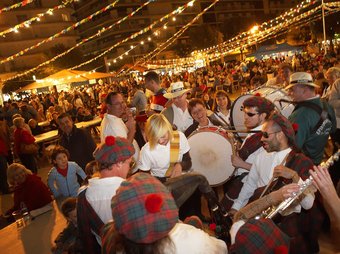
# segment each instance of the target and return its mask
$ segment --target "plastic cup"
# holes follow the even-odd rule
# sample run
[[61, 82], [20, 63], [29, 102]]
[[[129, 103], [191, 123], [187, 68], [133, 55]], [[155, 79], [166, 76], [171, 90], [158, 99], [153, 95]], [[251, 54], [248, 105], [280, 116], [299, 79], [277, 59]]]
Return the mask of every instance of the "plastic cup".
[[19, 209], [18, 211], [14, 211], [12, 214], [15, 220], [16, 224], [16, 225], [18, 229], [24, 227], [24, 223], [25, 223], [21, 212]]

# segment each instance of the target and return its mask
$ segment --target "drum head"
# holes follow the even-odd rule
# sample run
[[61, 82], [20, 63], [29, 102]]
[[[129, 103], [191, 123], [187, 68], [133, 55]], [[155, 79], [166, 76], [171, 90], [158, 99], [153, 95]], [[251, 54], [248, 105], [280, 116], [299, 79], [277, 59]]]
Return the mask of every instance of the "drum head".
[[202, 131], [192, 134], [188, 139], [190, 146], [190, 154], [192, 161], [192, 167], [195, 171], [205, 175], [210, 185], [217, 186], [223, 184], [229, 177], [232, 173], [234, 169], [231, 163], [232, 148], [229, 140], [217, 132]]

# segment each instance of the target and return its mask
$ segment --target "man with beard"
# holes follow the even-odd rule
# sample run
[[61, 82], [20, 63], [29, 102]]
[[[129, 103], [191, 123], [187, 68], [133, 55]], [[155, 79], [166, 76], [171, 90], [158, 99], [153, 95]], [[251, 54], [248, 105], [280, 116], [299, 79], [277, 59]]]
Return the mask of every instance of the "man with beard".
[[[238, 198], [233, 205], [230, 214], [234, 214], [238, 210], [245, 206], [252, 196], [258, 199], [258, 194], [262, 193], [264, 188], [270, 181], [272, 177], [279, 178], [281, 183], [287, 184], [290, 183], [300, 183], [308, 177], [308, 170], [313, 167], [313, 162], [303, 154], [298, 152], [294, 141], [295, 137], [293, 128], [289, 121], [282, 115], [274, 113], [264, 124], [262, 128], [262, 136], [261, 141], [265, 150], [258, 155], [253, 163], [247, 179], [243, 186]], [[317, 240], [318, 234], [321, 228], [323, 217], [317, 207], [313, 206], [314, 200], [314, 194], [311, 192], [302, 198], [297, 205], [289, 210], [288, 216], [285, 216], [285, 222], [280, 225], [282, 230], [291, 237], [291, 246], [290, 253], [312, 253], [317, 252]]]
[[241, 147], [238, 151], [238, 154], [231, 155], [231, 161], [236, 170], [231, 179], [224, 185], [225, 193], [225, 198], [224, 203], [227, 209], [230, 209], [234, 201], [238, 196], [245, 181], [246, 181], [248, 174], [257, 155], [264, 151], [261, 142], [262, 133], [260, 131], [264, 122], [266, 121], [275, 107], [273, 103], [265, 98], [260, 96], [251, 96], [243, 102], [244, 122], [246, 127], [250, 132], [242, 143]]

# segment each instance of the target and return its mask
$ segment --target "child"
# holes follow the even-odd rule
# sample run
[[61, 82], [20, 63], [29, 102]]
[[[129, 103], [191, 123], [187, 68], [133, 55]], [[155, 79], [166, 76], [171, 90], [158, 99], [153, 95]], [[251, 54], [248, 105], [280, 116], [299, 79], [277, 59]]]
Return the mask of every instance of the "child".
[[65, 253], [81, 253], [81, 246], [77, 240], [78, 235], [77, 222], [76, 198], [68, 198], [61, 204], [61, 211], [63, 215], [66, 219], [68, 223], [67, 227], [60, 233], [54, 241], [56, 245], [52, 247], [52, 251], [54, 254]]
[[78, 175], [83, 181], [86, 177], [86, 174], [82, 169], [77, 163], [68, 161], [69, 157], [69, 153], [67, 149], [66, 149], [61, 146], [56, 146], [52, 152], [51, 159], [54, 166], [50, 171], [48, 175], [48, 185], [55, 198], [61, 197], [76, 197], [78, 190], [80, 186], [78, 182]]
[[87, 176], [85, 180], [85, 184], [88, 184], [88, 180], [94, 177], [98, 177], [99, 175], [98, 171], [99, 173], [98, 165], [97, 161], [93, 160], [86, 164], [85, 171], [85, 172]]

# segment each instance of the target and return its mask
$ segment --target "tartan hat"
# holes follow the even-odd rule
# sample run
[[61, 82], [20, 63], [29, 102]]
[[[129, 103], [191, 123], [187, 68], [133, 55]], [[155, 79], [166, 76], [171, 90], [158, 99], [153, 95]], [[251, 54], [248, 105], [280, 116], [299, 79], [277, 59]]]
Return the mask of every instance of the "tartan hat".
[[275, 105], [269, 100], [263, 97], [259, 96], [255, 95], [257, 96], [252, 96], [246, 99], [243, 103], [243, 107], [257, 107], [258, 109], [258, 113], [267, 113], [268, 116], [275, 108]]
[[94, 159], [100, 163], [113, 164], [115, 164], [119, 162], [124, 161], [131, 157], [135, 152], [135, 150], [133, 146], [127, 139], [120, 137], [107, 136], [104, 143], [100, 144], [93, 153]]
[[235, 242], [230, 249], [230, 253], [236, 253], [245, 254], [249, 253], [254, 254], [273, 254], [279, 253], [283, 254], [289, 252], [289, 237], [285, 234], [274, 224], [272, 220], [266, 219], [260, 218], [262, 219], [252, 219], [245, 223], [239, 230], [236, 235]]
[[168, 234], [178, 221], [178, 209], [172, 196], [168, 190], [160, 181], [149, 174], [145, 173], [137, 173], [129, 178], [128, 180], [123, 182], [112, 199], [111, 205], [114, 224], [116, 231], [135, 243], [152, 243], [168, 235]]
[[290, 77], [290, 82], [288, 86], [284, 89], [287, 90], [294, 86], [299, 84], [311, 86], [316, 88], [319, 87], [319, 86], [314, 83], [313, 84], [313, 79], [311, 74], [306, 72], [294, 72]]
[[271, 120], [281, 127], [282, 131], [288, 139], [290, 145], [295, 145], [295, 131], [293, 127], [291, 122], [284, 116], [282, 114], [274, 112], [270, 117], [269, 120]]

